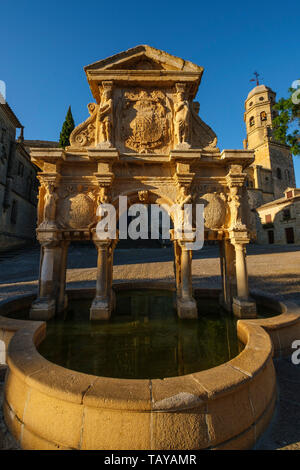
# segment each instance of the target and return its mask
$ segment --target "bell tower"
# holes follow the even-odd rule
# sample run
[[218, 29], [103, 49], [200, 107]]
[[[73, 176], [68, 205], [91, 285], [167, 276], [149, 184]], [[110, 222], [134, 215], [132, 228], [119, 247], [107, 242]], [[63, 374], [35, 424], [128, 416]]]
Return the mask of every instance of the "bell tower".
[[276, 115], [276, 111], [272, 109], [276, 101], [276, 93], [268, 87], [262, 84], [257, 86], [250, 91], [245, 102], [244, 120], [246, 125], [247, 137], [244, 141], [244, 145], [245, 149], [254, 150], [255, 159], [248, 171], [250, 187], [260, 191], [260, 197], [256, 194], [257, 203], [262, 204], [284, 196], [284, 192], [287, 187], [295, 187], [295, 175], [292, 155], [288, 146], [274, 140], [272, 131], [273, 125], [273, 119]]
[[274, 111], [272, 111], [272, 107], [275, 103], [276, 93], [264, 85], [260, 85], [251, 90], [245, 102], [245, 107], [244, 120], [246, 124], [248, 148], [254, 149], [265, 141], [265, 137], [269, 134], [272, 127], [272, 119], [274, 116]]

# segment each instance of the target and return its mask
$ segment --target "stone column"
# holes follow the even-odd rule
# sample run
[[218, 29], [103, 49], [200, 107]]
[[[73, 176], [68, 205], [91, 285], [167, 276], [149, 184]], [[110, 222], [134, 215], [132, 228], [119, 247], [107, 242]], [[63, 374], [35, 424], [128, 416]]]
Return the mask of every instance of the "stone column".
[[111, 244], [111, 240], [98, 240], [94, 238], [94, 242], [98, 251], [97, 272], [96, 291], [96, 295], [93, 301], [90, 311], [90, 320], [105, 320], [109, 319], [111, 315], [112, 305], [111, 294], [110, 296], [111, 285], [109, 285], [109, 280], [111, 283], [111, 275], [109, 272], [110, 265], [109, 260], [109, 249]]
[[235, 256], [235, 250], [234, 246], [230, 242], [230, 240], [222, 240], [219, 242], [220, 252], [220, 260], [222, 280], [222, 292], [220, 298], [220, 305], [228, 311], [232, 312], [232, 305], [233, 297], [237, 295], [236, 288], [236, 279]]
[[243, 243], [236, 241], [235, 240], [234, 244], [236, 256], [236, 269], [237, 291], [237, 296], [233, 300], [233, 311], [236, 316], [240, 318], [256, 318], [256, 304], [254, 300], [250, 298], [249, 294], [247, 269], [245, 247], [245, 242]]
[[173, 239], [174, 255], [174, 270], [176, 289], [176, 295], [178, 299], [181, 295], [181, 248], [177, 240]]
[[41, 257], [39, 283], [39, 292], [38, 297], [32, 304], [30, 312], [30, 319], [35, 320], [47, 320], [53, 317], [56, 311], [56, 304], [58, 296], [59, 276], [58, 274], [60, 266], [57, 261], [61, 252], [56, 232], [51, 234], [43, 234], [38, 237], [41, 244]]
[[66, 282], [66, 278], [67, 262], [69, 242], [64, 240], [60, 245], [60, 249], [59, 278], [58, 295], [57, 304], [57, 309], [58, 313], [63, 311], [67, 308], [68, 302], [68, 298], [65, 292]]
[[245, 252], [245, 248], [243, 244], [235, 244], [236, 262], [236, 266], [237, 288], [237, 296], [241, 299], [248, 299], [249, 295], [248, 282], [248, 276], [247, 269]]
[[116, 240], [112, 240], [111, 244], [108, 249], [108, 294], [110, 297], [110, 301], [112, 310], [115, 310], [116, 306], [116, 296], [114, 291], [112, 287], [113, 279], [113, 263], [114, 251], [118, 241], [116, 238]]
[[178, 241], [181, 248], [181, 276], [180, 293], [180, 297], [177, 297], [177, 310], [179, 318], [186, 318], [193, 319], [198, 317], [197, 306], [196, 302], [192, 295], [192, 251], [187, 249], [186, 244], [190, 242], [190, 239], [188, 242], [182, 240]]

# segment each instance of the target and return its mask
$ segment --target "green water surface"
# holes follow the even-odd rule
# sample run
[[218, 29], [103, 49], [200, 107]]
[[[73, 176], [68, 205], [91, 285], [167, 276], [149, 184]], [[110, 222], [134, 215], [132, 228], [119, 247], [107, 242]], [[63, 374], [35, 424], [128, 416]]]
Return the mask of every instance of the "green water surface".
[[47, 336], [38, 348], [40, 353], [49, 360], [64, 367], [85, 373], [108, 377], [135, 379], [160, 378], [178, 376], [214, 367], [228, 361], [239, 353], [242, 348], [238, 341], [236, 329], [236, 319], [230, 314], [221, 309], [216, 300], [202, 299], [198, 301], [198, 320], [179, 320], [174, 306], [174, 293], [166, 291], [132, 290], [117, 293], [117, 308], [109, 321], [93, 322], [89, 321], [89, 310], [92, 299], [71, 301], [64, 317], [53, 319], [47, 322]]

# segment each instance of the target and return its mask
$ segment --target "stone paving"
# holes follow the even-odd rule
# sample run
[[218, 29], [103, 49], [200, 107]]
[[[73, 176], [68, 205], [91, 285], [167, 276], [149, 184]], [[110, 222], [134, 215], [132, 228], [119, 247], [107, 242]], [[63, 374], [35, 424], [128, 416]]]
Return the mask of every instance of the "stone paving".
[[[248, 268], [250, 289], [258, 293], [267, 293], [279, 300], [290, 300], [300, 304], [300, 246], [268, 246], [250, 245], [248, 249]], [[256, 446], [260, 449], [295, 449], [300, 450], [300, 429], [297, 425], [300, 421], [300, 365], [296, 366], [291, 363], [289, 358], [274, 361], [277, 372], [279, 396], [277, 408], [270, 427]], [[140, 248], [140, 249], [115, 250], [114, 269], [114, 280], [120, 282], [130, 280], [168, 280], [173, 279], [173, 252], [171, 248], [153, 249]], [[0, 255], [0, 301], [15, 295], [36, 292], [39, 262], [39, 250], [37, 246], [26, 250]], [[96, 277], [96, 249], [91, 245], [75, 245], [70, 246], [67, 276], [68, 287], [94, 286]], [[206, 246], [200, 251], [193, 254], [193, 281], [194, 285], [205, 287], [221, 287], [220, 269], [217, 246]], [[14, 449], [19, 448], [7, 432], [0, 413], [0, 449]], [[2, 394], [3, 383], [0, 383], [0, 398]]]

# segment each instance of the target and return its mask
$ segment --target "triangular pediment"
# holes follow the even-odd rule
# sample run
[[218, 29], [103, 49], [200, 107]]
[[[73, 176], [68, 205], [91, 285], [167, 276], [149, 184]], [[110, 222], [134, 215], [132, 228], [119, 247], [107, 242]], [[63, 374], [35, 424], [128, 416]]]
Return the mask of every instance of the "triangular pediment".
[[105, 59], [83, 67], [88, 75], [88, 71], [123, 70], [167, 70], [172, 71], [195, 72], [202, 74], [203, 68], [193, 63], [146, 45], [140, 45], [125, 51], [114, 55]]

